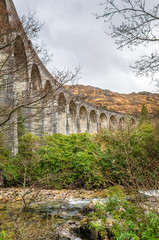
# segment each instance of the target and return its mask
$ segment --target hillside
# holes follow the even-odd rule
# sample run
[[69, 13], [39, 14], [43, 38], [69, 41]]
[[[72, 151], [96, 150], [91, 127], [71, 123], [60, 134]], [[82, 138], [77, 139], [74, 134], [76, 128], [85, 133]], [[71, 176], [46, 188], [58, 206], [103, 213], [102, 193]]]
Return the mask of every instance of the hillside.
[[103, 107], [106, 109], [124, 113], [129, 113], [139, 115], [143, 104], [146, 104], [148, 111], [150, 114], [156, 112], [157, 109], [159, 109], [159, 94], [155, 93], [145, 92], [141, 92], [135, 93], [135, 92], [128, 94], [122, 94], [110, 91], [111, 90], [96, 88], [96, 87], [80, 85], [75, 85], [66, 87], [75, 95], [79, 95], [82, 99], [83, 100], [92, 104], [96, 106]]

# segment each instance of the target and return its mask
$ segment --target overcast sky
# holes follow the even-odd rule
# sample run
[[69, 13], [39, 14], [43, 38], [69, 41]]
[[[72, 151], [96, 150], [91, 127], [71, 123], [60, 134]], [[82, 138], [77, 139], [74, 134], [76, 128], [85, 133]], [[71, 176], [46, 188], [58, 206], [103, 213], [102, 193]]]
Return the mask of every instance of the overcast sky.
[[46, 43], [48, 49], [54, 54], [53, 61], [48, 65], [49, 70], [55, 68], [62, 70], [67, 66], [70, 70], [74, 70], [76, 66], [81, 65], [81, 79], [79, 80], [79, 84], [90, 85], [117, 92], [126, 93], [144, 91], [152, 91], [156, 88], [150, 83], [150, 79], [136, 77], [129, 67], [130, 63], [136, 59], [138, 54], [144, 54], [142, 49], [137, 52], [130, 52], [129, 50], [121, 51], [117, 50], [113, 42], [113, 40], [104, 33], [106, 26], [101, 20], [96, 20], [95, 16], [91, 13], [102, 12], [102, 7], [99, 6], [100, 0], [23, 0], [13, 0], [19, 15], [25, 14], [28, 8], [31, 9], [36, 9], [38, 18], [41, 22], [45, 23], [40, 35], [42, 41]]

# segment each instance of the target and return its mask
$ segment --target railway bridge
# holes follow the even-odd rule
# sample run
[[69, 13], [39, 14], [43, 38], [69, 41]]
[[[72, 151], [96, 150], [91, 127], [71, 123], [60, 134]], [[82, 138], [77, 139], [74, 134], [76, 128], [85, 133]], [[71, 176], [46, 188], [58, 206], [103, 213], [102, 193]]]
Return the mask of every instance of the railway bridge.
[[[14, 4], [12, 0], [0, 0], [0, 7], [1, 13], [4, 12], [4, 16], [0, 15], [0, 25], [2, 30], [1, 32], [0, 41], [1, 46], [5, 46], [0, 51], [0, 64], [1, 68], [0, 89], [0, 104], [1, 108], [5, 106], [9, 112], [10, 116], [6, 130], [7, 133], [11, 142], [12, 150], [15, 154], [17, 145], [18, 133], [18, 118], [21, 112], [23, 116], [26, 129], [36, 135], [40, 135], [47, 131], [48, 134], [59, 133], [65, 134], [89, 132], [90, 133], [97, 133], [99, 130], [107, 128], [112, 129], [121, 129], [125, 128], [128, 122], [132, 125], [136, 125], [137, 121], [136, 117], [120, 113], [107, 110], [90, 104], [82, 100], [77, 96], [75, 96], [64, 87], [64, 82], [60, 82], [51, 75], [42, 62], [33, 48], [31, 41], [29, 40], [17, 14]], [[3, 123], [4, 117], [0, 117], [0, 118]]]

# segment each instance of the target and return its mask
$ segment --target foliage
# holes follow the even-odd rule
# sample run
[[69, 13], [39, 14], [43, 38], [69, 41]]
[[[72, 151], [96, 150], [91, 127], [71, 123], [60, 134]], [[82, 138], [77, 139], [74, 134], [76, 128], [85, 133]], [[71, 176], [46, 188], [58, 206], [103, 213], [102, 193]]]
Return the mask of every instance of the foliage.
[[110, 180], [129, 186], [132, 185], [140, 185], [148, 184], [153, 187], [158, 179], [159, 160], [159, 133], [150, 123], [144, 122], [146, 123], [141, 124], [135, 128], [121, 131], [112, 132], [110, 131], [105, 131], [98, 135], [97, 136], [97, 141], [104, 146], [103, 150], [105, 154], [105, 158], [103, 164], [106, 172], [108, 169], [108, 164], [111, 163], [111, 167], [109, 164]]
[[12, 238], [9, 236], [8, 237], [8, 233], [7, 235], [5, 231], [1, 231], [3, 232], [0, 232], [0, 240], [8, 240]]
[[145, 104], [142, 105], [142, 106], [140, 118], [140, 122], [142, 123], [147, 120], [148, 120], [148, 112], [147, 108]]
[[9, 151], [6, 147], [5, 142], [6, 142], [5, 135], [1, 133], [0, 134], [0, 169], [3, 168], [3, 164], [8, 160], [10, 156], [10, 152]]
[[24, 135], [19, 138], [19, 153], [15, 156], [11, 158], [4, 158], [2, 165], [5, 178], [8, 184], [23, 184], [24, 186], [39, 183], [43, 186], [55, 188], [70, 188], [80, 187], [89, 188], [104, 187], [119, 183], [128, 187], [135, 186], [136, 190], [144, 186], [148, 187], [148, 189], [157, 187], [159, 164], [159, 131], [149, 124], [151, 123], [145, 122], [135, 128], [126, 130], [114, 131], [106, 130], [96, 135], [92, 136], [86, 133], [82, 134], [72, 134], [68, 136], [60, 134], [46, 135], [38, 138], [30, 133]]
[[8, 159], [3, 166], [4, 176], [8, 184], [12, 184], [17, 183], [22, 184], [25, 186], [27, 182], [28, 184], [32, 182], [36, 177], [33, 175], [35, 166], [36, 165], [38, 160], [36, 152], [39, 146], [39, 138], [30, 133], [27, 133], [19, 138], [19, 144], [18, 149], [19, 147], [19, 153], [15, 156]]
[[19, 183], [25, 186], [26, 184], [30, 185], [36, 182], [40, 182], [44, 186], [56, 188], [73, 187], [84, 187], [86, 188], [101, 187], [105, 186], [106, 178], [102, 172], [102, 167], [101, 162], [104, 156], [99, 146], [93, 142], [92, 137], [88, 134], [80, 134], [78, 135], [74, 134], [67, 136], [60, 134], [55, 134], [51, 136], [45, 135], [40, 138], [33, 136], [30, 132], [20, 137], [19, 148], [19, 153], [14, 157], [8, 160], [3, 167], [5, 177], [11, 184], [15, 183]]
[[[104, 186], [105, 179], [102, 173], [101, 162], [103, 155], [98, 145], [93, 142], [90, 135], [85, 133], [86, 134], [72, 134], [67, 136], [60, 134], [55, 134], [51, 136], [44, 136], [44, 141], [43, 145], [39, 150], [40, 160], [39, 165], [40, 173], [40, 177], [47, 179], [47, 184], [49, 183], [50, 186], [59, 188], [68, 187], [83, 187], [87, 188]], [[43, 181], [46, 182], [46, 180]]]
[[[116, 188], [115, 191], [111, 189], [110, 194], [106, 199], [106, 202], [103, 204], [96, 204], [96, 212], [92, 214], [90, 223], [90, 227], [93, 227], [96, 231], [100, 231], [101, 236], [105, 237], [105, 234], [109, 229], [112, 233], [114, 237], [113, 239], [122, 240], [154, 240], [159, 239], [159, 216], [152, 210], [147, 211], [149, 212], [145, 212], [137, 205], [135, 205], [125, 199], [125, 196], [121, 190]], [[112, 220], [108, 219], [111, 215]], [[95, 224], [97, 220], [98, 224]], [[111, 221], [111, 227], [109, 222]], [[99, 223], [99, 219], [101, 220]]]

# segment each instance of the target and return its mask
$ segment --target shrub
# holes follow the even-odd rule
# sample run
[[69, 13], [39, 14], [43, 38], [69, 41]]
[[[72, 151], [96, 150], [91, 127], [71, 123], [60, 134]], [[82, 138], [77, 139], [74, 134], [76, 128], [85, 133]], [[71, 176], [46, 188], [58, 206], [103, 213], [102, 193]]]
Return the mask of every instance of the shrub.
[[34, 169], [37, 164], [38, 160], [37, 154], [37, 150], [40, 144], [39, 143], [39, 138], [30, 133], [26, 133], [26, 134], [20, 137], [19, 139], [18, 154], [15, 156], [8, 158], [3, 165], [3, 169], [4, 175], [8, 185], [19, 184], [26, 186], [26, 184], [30, 184], [34, 182], [32, 181], [36, 178]]
[[3, 167], [7, 160], [8, 160], [10, 156], [10, 151], [6, 148], [5, 141], [6, 143], [5, 135], [1, 133], [0, 134], [0, 169], [2, 168], [3, 170]]
[[83, 187], [87, 188], [98, 187], [104, 186], [105, 179], [102, 173], [101, 162], [103, 155], [98, 145], [93, 142], [90, 135], [85, 133], [86, 134], [72, 134], [67, 136], [60, 134], [55, 134], [51, 136], [44, 136], [44, 145], [39, 148], [39, 154], [40, 158], [39, 165], [40, 176], [44, 179], [43, 183], [49, 183], [50, 186], [60, 188], [69, 187]]
[[30, 132], [20, 137], [19, 146], [19, 153], [15, 157], [11, 158], [7, 161], [3, 167], [4, 173], [8, 183], [13, 184], [19, 183], [25, 185], [23, 186], [34, 184], [38, 181], [42, 186], [55, 188], [78, 187], [92, 188], [97, 187], [105, 187], [106, 178], [103, 174], [101, 161], [102, 161], [104, 156], [97, 144], [93, 142], [92, 137], [88, 134], [72, 134], [68, 136], [60, 134], [55, 134], [51, 136], [45, 135], [40, 138], [33, 136]]
[[11, 240], [11, 237], [9, 236], [8, 235], [5, 231], [1, 231], [3, 232], [0, 232], [0, 240], [9, 240], [10, 239]]
[[110, 131], [106, 130], [96, 135], [92, 136], [86, 133], [82, 134], [72, 134], [67, 136], [61, 134], [45, 135], [41, 137], [37, 137], [29, 133], [25, 134], [19, 138], [19, 153], [11, 159], [3, 146], [2, 148], [4, 152], [2, 155], [3, 160], [1, 165], [8, 184], [17, 184], [30, 185], [39, 182], [44, 186], [55, 188], [81, 187], [88, 188], [104, 187], [119, 183], [137, 190], [142, 187], [149, 189], [155, 188], [156, 189], [158, 185], [159, 157], [159, 134], [157, 130], [148, 123], [144, 123], [131, 130]]
[[[135, 205], [125, 199], [125, 195], [121, 191], [116, 189], [115, 192], [111, 190], [110, 195], [106, 198], [106, 202], [103, 204], [96, 204], [96, 212], [91, 215], [90, 228], [93, 227], [96, 231], [100, 231], [100, 235], [104, 237], [109, 228], [109, 230], [114, 235], [113, 239], [122, 240], [154, 240], [159, 239], [159, 217], [155, 211], [151, 210], [144, 212], [142, 208], [139, 207], [139, 205]], [[112, 220], [109, 221], [108, 220], [108, 215], [111, 216]], [[111, 227], [108, 223], [111, 221]], [[96, 226], [96, 222], [98, 222], [98, 226]]]
[[97, 136], [97, 140], [103, 149], [105, 156], [103, 166], [107, 172], [109, 162], [111, 162], [112, 166], [108, 168], [111, 170], [110, 179], [112, 182], [116, 182], [124, 184], [129, 186], [133, 184], [139, 185], [141, 186], [147, 184], [151, 185], [152, 188], [158, 180], [159, 160], [159, 135], [155, 128], [148, 123], [144, 123], [135, 128], [131, 130], [125, 131], [119, 131], [113, 132], [109, 131], [105, 131]]

